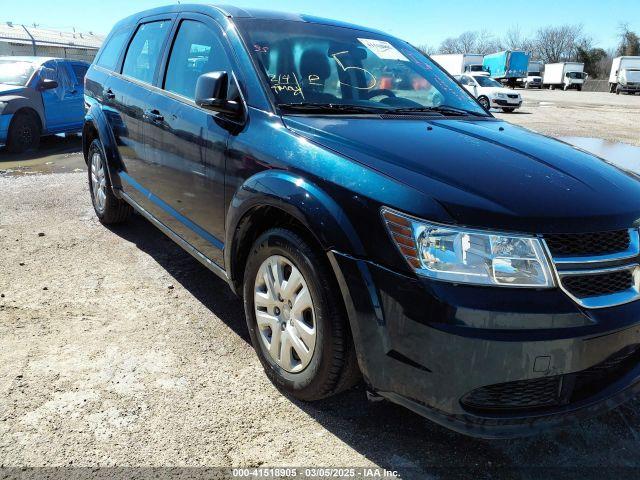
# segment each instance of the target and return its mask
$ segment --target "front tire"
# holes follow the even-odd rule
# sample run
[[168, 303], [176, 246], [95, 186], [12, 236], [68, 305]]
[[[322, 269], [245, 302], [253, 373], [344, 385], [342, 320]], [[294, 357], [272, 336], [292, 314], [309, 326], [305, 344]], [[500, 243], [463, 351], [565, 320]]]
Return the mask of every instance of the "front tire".
[[483, 108], [484, 109], [488, 112], [490, 109], [490, 103], [488, 98], [484, 96], [482, 96], [478, 98], [478, 101]]
[[245, 312], [252, 344], [268, 377], [277, 387], [296, 398], [305, 401], [318, 400], [347, 389], [357, 381], [359, 374], [353, 343], [345, 313], [339, 299], [339, 289], [324, 255], [315, 249], [299, 234], [283, 228], [276, 228], [263, 233], [253, 245], [245, 269], [243, 290]]
[[12, 120], [9, 129], [7, 140], [7, 148], [9, 152], [18, 154], [37, 149], [40, 143], [41, 132], [39, 123], [33, 114], [23, 112], [17, 114]]
[[132, 212], [131, 206], [114, 195], [100, 141], [96, 139], [91, 143], [88, 153], [88, 174], [89, 186], [92, 202], [97, 216], [101, 223], [106, 224], [117, 224], [125, 221], [131, 216]]

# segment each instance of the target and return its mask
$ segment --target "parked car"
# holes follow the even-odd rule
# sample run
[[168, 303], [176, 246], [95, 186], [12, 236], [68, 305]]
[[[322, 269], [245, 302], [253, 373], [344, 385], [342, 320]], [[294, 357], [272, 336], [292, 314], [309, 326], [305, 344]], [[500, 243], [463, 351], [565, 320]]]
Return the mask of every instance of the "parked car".
[[519, 93], [511, 89], [505, 87], [495, 80], [484, 76], [463, 75], [455, 77], [465, 89], [469, 91], [487, 111], [491, 108], [500, 108], [506, 112], [513, 112], [522, 105], [522, 99]]
[[[372, 397], [389, 399], [451, 429], [486, 438], [519, 436], [609, 410], [640, 390], [640, 279], [639, 254], [640, 183], [637, 177], [567, 144], [496, 119], [443, 70], [409, 44], [381, 32], [314, 17], [199, 5], [175, 5], [134, 15], [116, 24], [86, 76], [88, 110], [82, 135], [91, 196], [97, 217], [106, 225], [127, 220], [135, 209], [223, 280], [243, 298], [250, 339], [267, 375], [283, 392], [305, 401], [318, 400], [350, 387], [362, 375]], [[388, 75], [412, 81], [380, 88], [378, 79]]]
[[522, 51], [514, 51], [508, 50], [484, 56], [483, 63], [483, 69], [489, 73], [492, 78], [501, 82], [512, 88], [516, 85], [518, 79], [526, 76], [528, 71], [529, 59], [529, 53]]
[[640, 92], [640, 56], [625, 56], [614, 58], [613, 61], [609, 80], [610, 92], [618, 94], [623, 93], [634, 94]]
[[41, 136], [62, 133], [79, 133], [82, 129], [84, 117], [83, 88], [84, 76], [89, 66], [86, 62], [65, 59], [42, 57], [0, 57], [0, 147], [5, 144], [10, 152], [17, 153], [38, 147]]
[[565, 91], [574, 88], [580, 92], [584, 83], [588, 75], [583, 72], [584, 64], [579, 62], [560, 62], [562, 63], [546, 64], [543, 79], [543, 84], [552, 90], [556, 88], [561, 88]]
[[528, 68], [527, 76], [517, 79], [516, 85], [526, 88], [524, 89], [537, 88], [542, 89], [542, 72], [545, 64], [541, 61], [530, 60]]
[[443, 68], [452, 75], [459, 75], [464, 74], [486, 76], [490, 74], [483, 69], [483, 61], [484, 55], [480, 54], [438, 54], [430, 56], [431, 59], [439, 64]]

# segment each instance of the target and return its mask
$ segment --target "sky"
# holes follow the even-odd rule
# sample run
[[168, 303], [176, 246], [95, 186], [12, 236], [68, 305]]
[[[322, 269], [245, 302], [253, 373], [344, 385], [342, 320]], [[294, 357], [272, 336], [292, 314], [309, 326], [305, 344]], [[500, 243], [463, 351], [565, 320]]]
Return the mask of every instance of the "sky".
[[[606, 49], [616, 46], [620, 23], [627, 22], [632, 30], [640, 32], [640, 0], [584, 0], [576, 1], [544, 0], [512, 2], [508, 1], [494, 2], [479, 0], [326, 0], [322, 1], [314, 0], [219, 0], [219, 4], [230, 4], [250, 8], [263, 8], [321, 16], [379, 29], [418, 45], [426, 44], [437, 47], [444, 38], [458, 35], [464, 31], [485, 29], [501, 37], [510, 27], [518, 26], [523, 35], [533, 34], [541, 25], [582, 24], [586, 33], [593, 38], [595, 45]], [[59, 0], [55, 2], [48, 0], [0, 0], [0, 20], [30, 25], [36, 23], [46, 27], [66, 30], [74, 27], [78, 30], [106, 34], [114, 23], [124, 17], [142, 10], [177, 2], [170, 0]], [[185, 0], [181, 3], [212, 3], [211, 1]]]

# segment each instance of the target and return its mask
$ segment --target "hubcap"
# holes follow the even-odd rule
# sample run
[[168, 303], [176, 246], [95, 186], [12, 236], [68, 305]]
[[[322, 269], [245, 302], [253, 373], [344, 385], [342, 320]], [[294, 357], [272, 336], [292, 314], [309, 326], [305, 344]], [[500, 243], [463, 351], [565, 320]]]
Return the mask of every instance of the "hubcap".
[[287, 372], [296, 373], [305, 369], [311, 361], [315, 349], [317, 330], [312, 298], [305, 280], [300, 271], [284, 256], [275, 255], [266, 259], [259, 268], [255, 281], [254, 298], [254, 306], [259, 338], [268, 352], [272, 360]]
[[92, 156], [91, 165], [91, 179], [94, 202], [96, 209], [101, 212], [104, 210], [106, 199], [106, 178], [102, 158], [98, 152], [94, 152]]

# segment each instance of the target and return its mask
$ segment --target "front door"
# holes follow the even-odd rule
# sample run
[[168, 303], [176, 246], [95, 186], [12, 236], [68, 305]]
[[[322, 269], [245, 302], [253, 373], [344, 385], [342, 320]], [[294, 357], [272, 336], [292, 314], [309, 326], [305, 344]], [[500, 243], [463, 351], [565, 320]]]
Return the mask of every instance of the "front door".
[[84, 114], [83, 107], [82, 92], [75, 85], [75, 79], [63, 61], [51, 60], [43, 64], [40, 74], [40, 79], [49, 79], [58, 82], [58, 88], [42, 91], [42, 97], [45, 114], [46, 130], [50, 133], [57, 133], [78, 130], [82, 126]]
[[222, 256], [224, 233], [224, 192], [225, 152], [229, 134], [227, 121], [219, 115], [196, 106], [194, 102], [196, 82], [201, 74], [216, 71], [228, 71], [231, 77], [232, 67], [217, 24], [206, 17], [195, 14], [186, 14], [179, 18], [174, 40], [165, 63], [165, 74], [160, 76], [157, 83], [159, 89], [152, 91], [146, 112], [146, 134], [149, 157], [154, 173], [153, 193], [163, 204], [164, 209], [162, 221], [209, 258], [222, 265]]

